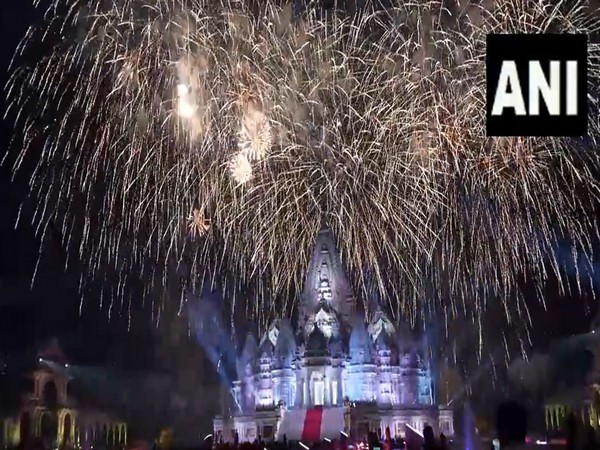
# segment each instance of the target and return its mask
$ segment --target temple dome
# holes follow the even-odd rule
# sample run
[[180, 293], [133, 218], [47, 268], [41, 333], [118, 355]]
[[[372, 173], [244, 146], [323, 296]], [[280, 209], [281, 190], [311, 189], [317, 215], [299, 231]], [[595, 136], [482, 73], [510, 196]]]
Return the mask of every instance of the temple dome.
[[262, 337], [259, 346], [259, 352], [262, 358], [264, 354], [264, 356], [270, 357], [274, 356], [276, 348], [282, 329], [287, 330], [288, 326], [287, 321], [280, 319], [275, 319], [271, 324], [267, 330]]
[[350, 338], [349, 348], [350, 357], [353, 364], [368, 363], [371, 361], [371, 341], [364, 321], [358, 316], [354, 319], [354, 324]]
[[320, 304], [318, 310], [308, 318], [306, 325], [306, 335], [310, 335], [315, 327], [319, 328], [324, 335], [328, 339], [339, 336], [342, 321], [337, 312], [329, 304], [325, 303]]
[[295, 355], [296, 349], [296, 343], [293, 330], [290, 324], [287, 320], [283, 319], [277, 322], [278, 334], [276, 341], [274, 352], [274, 355], [281, 366], [286, 367], [290, 366]]
[[275, 346], [273, 343], [273, 339], [269, 338], [269, 334], [272, 333], [273, 329], [270, 329], [263, 337], [259, 345], [259, 358], [268, 357], [272, 357], [274, 353]]
[[384, 313], [380, 307], [375, 312], [371, 321], [369, 325], [368, 330], [370, 336], [373, 342], [376, 342], [380, 335], [381, 334], [386, 334], [390, 337], [396, 335], [396, 330], [393, 324], [385, 312]]
[[390, 350], [394, 347], [394, 343], [392, 338], [388, 333], [384, 332], [380, 332], [375, 340], [375, 345], [378, 351], [379, 350]]
[[332, 337], [329, 342], [330, 354], [334, 356], [343, 356], [346, 352], [346, 350], [343, 336], [340, 333], [340, 335]]
[[[354, 309], [354, 300], [351, 288], [340, 260], [340, 256], [331, 232], [325, 228], [317, 235], [309, 267], [307, 272], [299, 310], [299, 327], [306, 340], [310, 334], [315, 322], [315, 313], [319, 313], [320, 309], [324, 309], [319, 320], [325, 323], [321, 331], [329, 338], [328, 334], [334, 334], [336, 325], [339, 330], [339, 324], [348, 324], [351, 313]], [[335, 315], [330, 315], [331, 311], [335, 311]], [[320, 308], [325, 305], [330, 309]], [[328, 321], [333, 322], [330, 328]], [[311, 320], [313, 324], [306, 323]]]
[[305, 350], [305, 356], [310, 357], [326, 356], [329, 354], [328, 345], [328, 341], [326, 337], [321, 330], [316, 326], [311, 333], [308, 339]]
[[247, 374], [247, 368], [249, 364], [254, 370], [254, 365], [259, 353], [258, 344], [254, 335], [252, 332], [248, 332], [246, 336], [245, 342], [240, 357], [238, 358], [236, 366], [239, 379], [243, 378], [243, 376]]
[[68, 364], [68, 361], [65, 355], [60, 346], [57, 338], [52, 338], [46, 346], [41, 349], [38, 354], [39, 358], [44, 360], [63, 365]]

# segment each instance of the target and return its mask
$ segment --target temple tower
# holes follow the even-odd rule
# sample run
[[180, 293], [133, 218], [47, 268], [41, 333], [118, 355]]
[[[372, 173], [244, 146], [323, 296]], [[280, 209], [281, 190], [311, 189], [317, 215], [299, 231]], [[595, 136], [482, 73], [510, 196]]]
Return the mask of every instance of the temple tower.
[[343, 323], [337, 323], [337, 327], [351, 323], [355, 306], [355, 302], [350, 285], [343, 269], [340, 259], [332, 234], [328, 229], [324, 229], [318, 234], [305, 281], [305, 285], [300, 304], [298, 323], [298, 330], [306, 340], [316, 325], [324, 325], [320, 327], [328, 339], [336, 333], [336, 318]]

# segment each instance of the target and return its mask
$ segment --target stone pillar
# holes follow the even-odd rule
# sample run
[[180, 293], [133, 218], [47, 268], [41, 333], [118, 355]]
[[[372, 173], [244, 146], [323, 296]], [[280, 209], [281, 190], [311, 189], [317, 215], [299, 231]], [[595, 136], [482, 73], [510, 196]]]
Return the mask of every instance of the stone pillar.
[[57, 414], [58, 425], [57, 428], [57, 441], [58, 445], [61, 445], [63, 441], [64, 435], [63, 437], [64, 431], [64, 414], [62, 411]]
[[296, 375], [295, 403], [294, 406], [302, 407], [303, 403], [303, 393], [304, 385], [303, 380], [298, 372]]
[[309, 403], [309, 391], [308, 387], [309, 381], [307, 378], [303, 378], [302, 383], [303, 387], [303, 391], [302, 395], [303, 399], [302, 404], [303, 407], [307, 407]]
[[307, 369], [305, 369], [304, 386], [304, 407], [308, 407], [312, 405], [312, 397], [311, 393], [312, 375], [311, 371]]
[[561, 407], [560, 405], [556, 407], [556, 427], [559, 428], [560, 428], [562, 416], [562, 405]]

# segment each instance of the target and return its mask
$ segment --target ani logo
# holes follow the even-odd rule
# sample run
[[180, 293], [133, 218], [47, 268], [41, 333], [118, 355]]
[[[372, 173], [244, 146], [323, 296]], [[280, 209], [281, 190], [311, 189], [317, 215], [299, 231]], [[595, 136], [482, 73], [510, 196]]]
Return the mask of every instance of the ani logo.
[[489, 34], [487, 38], [486, 69], [487, 85], [487, 136], [551, 136], [578, 137], [587, 135], [587, 36], [579, 34]]

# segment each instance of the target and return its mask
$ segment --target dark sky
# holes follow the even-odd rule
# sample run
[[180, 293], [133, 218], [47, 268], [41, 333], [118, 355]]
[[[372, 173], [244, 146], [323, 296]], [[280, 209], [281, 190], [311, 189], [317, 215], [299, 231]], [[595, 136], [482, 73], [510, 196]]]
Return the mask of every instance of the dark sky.
[[[30, 347], [41, 340], [57, 335], [63, 337], [66, 352], [72, 357], [82, 361], [99, 362], [121, 355], [120, 359], [135, 365], [147, 365], [153, 362], [152, 340], [154, 332], [146, 311], [135, 312], [133, 331], [127, 332], [125, 319], [117, 317], [108, 322], [106, 312], [99, 311], [97, 300], [92, 293], [86, 300], [82, 316], [79, 312], [80, 298], [77, 288], [79, 274], [76, 266], [64, 273], [64, 255], [59, 243], [51, 239], [39, 266], [37, 279], [34, 288], [30, 290], [31, 279], [38, 256], [39, 243], [35, 238], [33, 228], [29, 225], [30, 217], [25, 213], [19, 229], [15, 230], [14, 225], [20, 205], [26, 194], [27, 170], [21, 173], [15, 182], [11, 182], [11, 168], [5, 165], [0, 167], [0, 352], [16, 352]], [[549, 286], [547, 291], [548, 311], [537, 305], [532, 306], [536, 342], [542, 345], [552, 337], [584, 331], [589, 321], [590, 307], [595, 308], [590, 300], [585, 302], [577, 295], [567, 298], [558, 297], [556, 288]], [[2, 57], [0, 83], [4, 86], [7, 76], [7, 67], [15, 47], [29, 25], [35, 21], [40, 13], [35, 13], [28, 0], [3, 0], [1, 8]], [[6, 151], [11, 134], [11, 123], [2, 123], [0, 155]]]
[[[12, 183], [10, 166], [6, 165], [0, 166], [0, 352], [16, 352], [27, 349], [56, 335], [61, 337], [61, 343], [70, 356], [83, 362], [101, 362], [108, 358], [116, 358], [118, 354], [130, 353], [120, 358], [132, 364], [146, 365], [152, 362], [152, 346], [141, 346], [140, 342], [147, 343], [154, 331], [142, 312], [134, 325], [137, 333], [127, 333], [126, 321], [115, 317], [109, 323], [106, 313], [98, 310], [98, 304], [93, 295], [85, 302], [83, 314], [79, 315], [80, 299], [77, 288], [79, 274], [76, 267], [68, 272], [64, 272], [64, 256], [60, 245], [53, 239], [49, 239], [49, 245], [41, 260], [36, 281], [32, 290], [30, 288], [32, 275], [38, 258], [39, 241], [35, 239], [33, 228], [30, 224], [31, 218], [25, 214], [18, 230], [14, 226], [20, 204], [26, 197], [27, 169]], [[34, 11], [30, 0], [4, 0], [0, 6], [1, 38], [0, 84], [4, 86], [7, 79], [8, 66], [15, 48], [29, 25], [39, 20], [39, 12]], [[4, 156], [9, 146], [12, 125], [5, 121], [2, 125], [0, 137], [0, 155]], [[2, 111], [4, 112], [4, 95], [2, 95]], [[82, 337], [87, 344], [84, 348]]]

